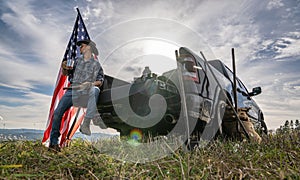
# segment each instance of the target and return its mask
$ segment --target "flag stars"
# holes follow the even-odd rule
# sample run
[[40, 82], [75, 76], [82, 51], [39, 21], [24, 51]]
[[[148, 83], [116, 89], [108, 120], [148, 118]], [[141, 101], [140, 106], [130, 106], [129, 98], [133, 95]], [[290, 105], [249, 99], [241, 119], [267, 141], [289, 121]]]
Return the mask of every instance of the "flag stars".
[[81, 18], [79, 16], [76, 21], [78, 22], [76, 23], [73, 29], [72, 35], [69, 42], [67, 49], [68, 52], [65, 53], [65, 57], [70, 58], [76, 58], [74, 57], [81, 55], [79, 54], [80, 52], [79, 47], [76, 46], [76, 43], [80, 40], [89, 39], [89, 37], [83, 23]]

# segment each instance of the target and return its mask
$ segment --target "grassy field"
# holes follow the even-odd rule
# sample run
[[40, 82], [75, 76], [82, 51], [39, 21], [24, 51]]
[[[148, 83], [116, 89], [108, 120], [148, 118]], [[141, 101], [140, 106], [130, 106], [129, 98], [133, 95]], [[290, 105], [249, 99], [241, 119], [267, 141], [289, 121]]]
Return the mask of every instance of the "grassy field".
[[0, 179], [300, 179], [300, 131], [292, 131], [285, 133], [281, 133], [264, 137], [261, 145], [249, 142], [215, 140], [205, 147], [189, 152], [179, 149], [165, 158], [143, 164], [124, 162], [119, 161], [107, 155], [101, 153], [89, 143], [81, 140], [73, 140], [71, 146], [63, 149], [61, 153], [48, 152], [46, 147], [37, 141], [13, 141], [0, 143], [0, 157], [1, 161], [0, 168], [1, 173]]

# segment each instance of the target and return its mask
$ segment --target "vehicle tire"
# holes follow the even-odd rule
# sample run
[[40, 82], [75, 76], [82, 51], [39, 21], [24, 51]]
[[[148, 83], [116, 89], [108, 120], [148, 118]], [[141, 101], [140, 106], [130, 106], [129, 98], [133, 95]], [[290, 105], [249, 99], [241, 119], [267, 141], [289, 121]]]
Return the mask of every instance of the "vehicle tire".
[[261, 121], [262, 131], [266, 134], [268, 134], [268, 131], [267, 126], [264, 120]]
[[266, 124], [264, 120], [264, 117], [261, 111], [259, 115], [259, 116], [256, 122], [256, 126], [255, 127], [257, 131], [261, 134], [264, 133], [264, 134], [268, 134], [268, 129]]
[[260, 131], [266, 134], [268, 134], [268, 129], [266, 123], [265, 123], [263, 114], [261, 113], [259, 117], [260, 129]]

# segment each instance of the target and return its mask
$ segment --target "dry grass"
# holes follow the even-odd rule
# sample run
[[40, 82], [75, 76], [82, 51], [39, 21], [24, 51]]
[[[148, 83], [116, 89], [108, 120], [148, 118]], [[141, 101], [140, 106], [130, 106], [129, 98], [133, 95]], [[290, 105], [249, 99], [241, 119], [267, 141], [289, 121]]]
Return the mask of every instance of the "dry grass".
[[300, 131], [294, 131], [287, 133], [281, 133], [264, 137], [261, 145], [249, 142], [214, 140], [205, 147], [189, 152], [179, 149], [168, 156], [162, 159], [142, 164], [136, 163], [121, 162], [107, 155], [100, 153], [94, 146], [87, 142], [78, 139], [73, 141], [70, 147], [66, 148], [60, 153], [48, 152], [46, 147], [42, 146], [40, 142], [34, 141], [13, 141], [0, 143], [0, 157], [1, 161], [0, 168], [1, 173], [0, 179], [300, 179]]

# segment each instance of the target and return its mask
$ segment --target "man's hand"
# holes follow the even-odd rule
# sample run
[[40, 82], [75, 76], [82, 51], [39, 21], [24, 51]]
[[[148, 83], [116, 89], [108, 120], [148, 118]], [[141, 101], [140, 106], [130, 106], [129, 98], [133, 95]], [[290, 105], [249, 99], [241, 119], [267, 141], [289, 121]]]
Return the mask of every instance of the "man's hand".
[[67, 62], [68, 61], [64, 60], [61, 65], [62, 70], [62, 74], [66, 76], [70, 75], [69, 74], [69, 70], [73, 69], [69, 67], [67, 67]]
[[94, 84], [94, 86], [101, 87], [103, 83], [102, 81], [95, 81]]
[[80, 85], [80, 90], [86, 90], [90, 89], [93, 85], [93, 83], [91, 82], [85, 82], [81, 84]]
[[64, 70], [70, 70], [74, 68], [68, 67], [67, 66], [67, 61], [63, 61], [61, 66], [63, 69]]

